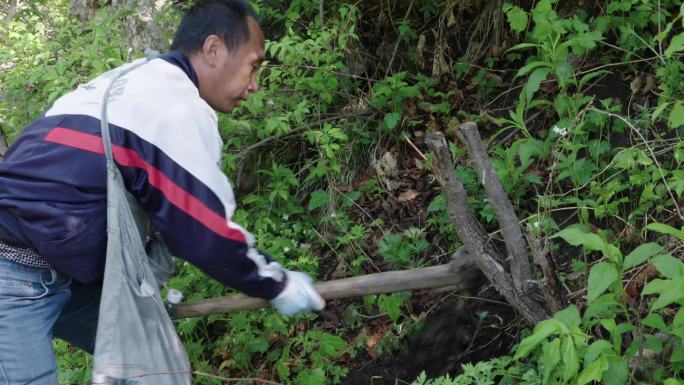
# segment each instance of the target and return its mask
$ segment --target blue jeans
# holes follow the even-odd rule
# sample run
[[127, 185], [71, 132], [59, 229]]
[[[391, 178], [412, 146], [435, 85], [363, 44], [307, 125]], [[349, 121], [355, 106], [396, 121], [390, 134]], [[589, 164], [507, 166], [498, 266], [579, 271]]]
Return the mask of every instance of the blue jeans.
[[101, 290], [100, 285], [80, 285], [56, 270], [28, 267], [0, 258], [0, 385], [53, 385], [58, 383], [56, 359], [52, 347], [53, 336], [67, 341], [90, 353], [94, 351], [94, 345]]

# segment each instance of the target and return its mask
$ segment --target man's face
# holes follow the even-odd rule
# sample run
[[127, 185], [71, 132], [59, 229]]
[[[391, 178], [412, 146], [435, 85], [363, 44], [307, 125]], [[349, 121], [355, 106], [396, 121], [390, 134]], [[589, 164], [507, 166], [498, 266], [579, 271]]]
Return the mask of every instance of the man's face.
[[217, 51], [215, 65], [210, 69], [208, 82], [201, 85], [200, 93], [202, 98], [215, 110], [227, 113], [231, 111], [243, 101], [247, 99], [249, 95], [259, 89], [257, 75], [258, 69], [264, 58], [264, 36], [262, 30], [253, 18], [249, 17], [248, 24], [250, 35], [249, 39], [231, 52], [225, 44], [221, 42]]

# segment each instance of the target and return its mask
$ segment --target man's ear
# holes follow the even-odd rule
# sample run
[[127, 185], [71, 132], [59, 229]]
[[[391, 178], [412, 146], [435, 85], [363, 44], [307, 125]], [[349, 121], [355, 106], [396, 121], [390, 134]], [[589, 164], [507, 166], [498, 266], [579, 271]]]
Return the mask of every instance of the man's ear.
[[212, 67], [216, 66], [219, 62], [219, 58], [221, 54], [221, 51], [226, 49], [225, 45], [220, 37], [214, 34], [207, 36], [202, 47], [202, 55], [207, 63]]

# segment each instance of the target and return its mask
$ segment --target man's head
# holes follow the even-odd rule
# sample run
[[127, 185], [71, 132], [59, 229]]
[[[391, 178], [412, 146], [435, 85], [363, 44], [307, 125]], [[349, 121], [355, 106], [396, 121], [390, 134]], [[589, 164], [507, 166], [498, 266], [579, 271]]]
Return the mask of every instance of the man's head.
[[223, 112], [229, 112], [247, 98], [249, 94], [258, 90], [257, 75], [258, 67], [264, 59], [264, 37], [255, 15], [250, 6], [241, 0], [200, 0], [184, 15], [174, 38], [171, 49], [180, 50], [188, 56], [199, 80], [199, 95], [214, 109]]

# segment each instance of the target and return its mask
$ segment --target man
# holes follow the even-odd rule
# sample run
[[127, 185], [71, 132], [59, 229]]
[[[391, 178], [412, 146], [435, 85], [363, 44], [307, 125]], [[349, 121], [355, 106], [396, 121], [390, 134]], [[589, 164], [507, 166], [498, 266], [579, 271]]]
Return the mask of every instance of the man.
[[[224, 284], [253, 296], [269, 299], [280, 312], [287, 314], [323, 308], [324, 303], [305, 274], [288, 271], [252, 247], [254, 237], [231, 220], [235, 205], [232, 188], [218, 166], [222, 142], [218, 134], [215, 110], [229, 112], [258, 90], [257, 71], [264, 58], [264, 36], [251, 9], [241, 0], [206, 0], [194, 5], [182, 19], [169, 54], [140, 66], [117, 80], [121, 85], [107, 103], [114, 157], [129, 192], [136, 198], [174, 255], [188, 260]], [[0, 165], [0, 384], [57, 384], [56, 363], [50, 342], [54, 334], [92, 353], [106, 246], [106, 175], [99, 121], [104, 92], [115, 75], [115, 70], [102, 75], [57, 100], [48, 111], [24, 130]]]

